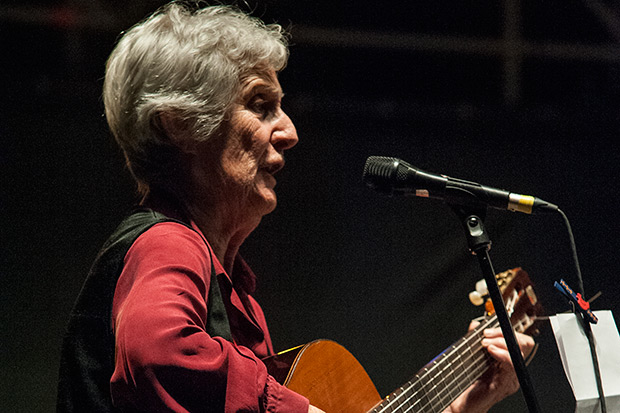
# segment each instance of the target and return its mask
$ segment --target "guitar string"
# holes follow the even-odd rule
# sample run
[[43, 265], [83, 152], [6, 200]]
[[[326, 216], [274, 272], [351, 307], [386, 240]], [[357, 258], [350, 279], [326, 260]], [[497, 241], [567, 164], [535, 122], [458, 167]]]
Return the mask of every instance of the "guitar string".
[[[438, 405], [441, 406], [446, 406], [450, 403], [464, 391], [459, 389], [459, 392], [455, 395], [451, 394], [451, 390], [444, 389], [436, 393], [436, 395], [429, 399], [426, 404], [420, 405], [422, 398], [416, 398], [415, 394], [406, 399], [397, 406], [391, 406], [395, 403], [390, 403], [389, 405], [381, 406], [377, 406], [383, 410], [384, 412], [388, 407], [390, 412], [399, 411], [403, 411], [402, 409], [406, 408], [405, 412], [411, 411], [412, 407], [416, 411], [426, 411], [424, 410], [419, 410], [420, 408], [424, 409], [429, 405], [433, 407], [433, 411], [435, 411], [434, 407]], [[467, 376], [463, 382], [468, 385], [474, 380], [476, 379], [486, 370], [487, 366], [478, 364], [473, 371], [466, 372]], [[476, 362], [484, 361], [484, 357], [478, 357], [473, 361]], [[416, 399], [413, 405], [410, 405], [411, 399]], [[461, 380], [460, 374], [455, 380]], [[441, 384], [441, 382], [434, 386], [435, 387]], [[439, 397], [438, 401], [434, 400]]]
[[[498, 327], [499, 323], [496, 317], [492, 317], [484, 327], [475, 330], [475, 334], [472, 334], [468, 339], [475, 339], [474, 344], [478, 346], [473, 352], [470, 345], [468, 345], [470, 356], [465, 360], [463, 370], [456, 376], [452, 374], [453, 378], [451, 382], [449, 376], [443, 375], [434, 387], [441, 385], [443, 389], [438, 391], [436, 395], [432, 397], [424, 407], [425, 409], [430, 403], [433, 407], [433, 412], [435, 406], [444, 407], [448, 405], [464, 391], [487, 370], [490, 364], [490, 356], [479, 343], [483, 336], [482, 331], [487, 328]], [[458, 394], [453, 397], [448, 387], [456, 384], [458, 387]], [[433, 400], [440, 396], [439, 404]], [[443, 396], [440, 394], [448, 392]], [[465, 388], [461, 389], [462, 384]]]
[[[407, 383], [409, 387], [402, 387], [391, 394], [384, 402], [389, 401], [385, 406], [381, 405], [377, 406], [377, 408], [385, 409], [389, 407], [393, 412], [395, 408], [402, 408], [403, 405], [422, 391], [427, 392], [430, 385], [430, 381], [422, 381], [439, 367], [436, 363], [431, 368], [426, 370], [422, 375], [416, 375], [414, 383], [410, 382]], [[480, 326], [462, 339], [458, 344], [442, 354], [451, 354], [455, 353], [468, 343], [472, 338], [479, 339], [478, 333], [490, 325], [490, 321]], [[417, 390], [415, 390], [412, 394], [413, 384], [423, 382], [422, 386]], [[470, 361], [471, 357], [465, 359], [459, 355], [459, 357], [464, 364]], [[398, 401], [402, 397], [408, 397], [403, 401]], [[471, 353], [471, 346], [468, 345], [469, 353]], [[393, 405], [398, 402], [398, 406], [393, 406]], [[417, 402], [422, 398], [418, 398]], [[437, 386], [434, 384], [433, 388]], [[465, 373], [468, 372], [464, 369]]]
[[[409, 411], [413, 408], [426, 408], [430, 404], [434, 411], [435, 411], [434, 407], [437, 406], [437, 402], [433, 399], [440, 397], [439, 401], [444, 403], [445, 406], [464, 391], [460, 389], [458, 394], [446, 403], [443, 401], [448, 397], [452, 397], [449, 390], [447, 395], [442, 396], [441, 393], [445, 391], [436, 392], [436, 395], [429, 399], [426, 404], [421, 406], [417, 405], [422, 399], [422, 397], [415, 397], [422, 391], [424, 392], [423, 396], [427, 394], [430, 381], [426, 381], [421, 388], [413, 393], [406, 399], [397, 406], [392, 406], [397, 400], [397, 398], [390, 401], [384, 408], [390, 407], [390, 411], [396, 411], [401, 410], [405, 407], [410, 407], [404, 411]], [[452, 381], [458, 385], [462, 383], [467, 387], [487, 369], [487, 365], [479, 365], [480, 359], [484, 360], [485, 354], [481, 349], [475, 352], [472, 352], [470, 347], [470, 353], [471, 355], [464, 359], [460, 357], [465, 365], [462, 372], [458, 376], [452, 375]], [[478, 340], [482, 337], [476, 334], [472, 334], [458, 346], [454, 346], [453, 351], [464, 345], [468, 341], [474, 338]], [[436, 366], [434, 366], [421, 376], [418, 377], [418, 381], [433, 373], [432, 370], [437, 370]], [[398, 395], [401, 396], [406, 395], [411, 392], [411, 388], [407, 389], [401, 388], [404, 391]], [[443, 378], [429, 390], [432, 390], [443, 383], [442, 382], [447, 381], [447, 379]], [[414, 397], [416, 400], [413, 405], [408, 405]], [[473, 371], [470, 371], [472, 366], [476, 366]], [[444, 389], [448, 389], [447, 388], [444, 384]], [[438, 376], [436, 372], [434, 376]], [[403, 405], [407, 402], [407, 406]]]
[[[493, 322], [493, 319], [489, 319], [483, 324], [478, 327], [460, 340], [457, 345], [451, 348], [442, 354], [450, 354], [457, 353], [463, 346], [467, 345], [471, 355], [471, 345], [468, 344], [472, 339], [479, 340], [479, 333]], [[392, 393], [387, 399], [388, 403], [384, 406], [376, 406], [380, 408], [385, 408], [390, 407], [397, 402], [401, 405], [403, 403], [398, 401], [401, 397], [406, 396], [413, 390], [413, 383], [408, 382], [409, 387], [407, 388], [402, 387], [395, 392]], [[426, 370], [423, 374], [414, 378], [416, 383], [419, 383], [429, 375], [433, 373], [433, 370], [437, 369], [437, 363], [430, 368]], [[429, 386], [428, 381], [427, 381], [423, 383], [420, 389], [415, 391], [412, 395], [413, 396], [417, 395], [420, 391], [427, 390], [424, 388]], [[459, 356], [463, 362], [468, 362], [469, 359], [465, 359]], [[411, 398], [410, 396], [407, 401]]]
[[[457, 354], [466, 344], [469, 350], [468, 356], [464, 358], [460, 355], [457, 357], [464, 363], [463, 371], [456, 376], [452, 372], [452, 382], [459, 386], [459, 392], [457, 397], [465, 390], [460, 390], [461, 384], [465, 384], [467, 388], [488, 366], [480, 366], [481, 372], [471, 371], [467, 371], [473, 366], [480, 361], [480, 355], [484, 358], [486, 354], [481, 347], [478, 350], [472, 351], [470, 341], [479, 342], [482, 337], [482, 331], [490, 326], [497, 321], [496, 317], [492, 317], [463, 338], [454, 346], [438, 356], [440, 358], [443, 354], [442, 360], [453, 354]], [[403, 403], [408, 403], [422, 391], [427, 392], [430, 384], [430, 380], [422, 384], [421, 388], [411, 393], [414, 383], [408, 381], [408, 387], [402, 387], [386, 398], [387, 404], [383, 405], [383, 403], [376, 407], [373, 411], [378, 412], [386, 411], [387, 408], [404, 408]], [[415, 382], [420, 382], [428, 376], [432, 374], [440, 376], [432, 371], [441, 367], [440, 363], [436, 363], [421, 375], [415, 377]], [[433, 385], [433, 388], [445, 381], [451, 378], [441, 378], [438, 384]], [[406, 397], [405, 401], [398, 401], [402, 396]], [[428, 401], [431, 401], [440, 395], [439, 393]], [[442, 396], [440, 401], [444, 400], [446, 396]], [[399, 402], [399, 406], [393, 405]], [[472, 379], [472, 374], [476, 376]], [[446, 397], [451, 397], [449, 393]], [[474, 370], [479, 369], [477, 366]]]
[[[442, 384], [443, 390], [439, 391], [424, 404], [419, 411], [425, 412], [429, 404], [435, 413], [435, 407], [446, 407], [463, 392], [460, 385], [465, 384], [465, 389], [483, 373], [487, 370], [488, 366], [489, 357], [482, 346], [478, 344], [483, 336], [482, 331], [486, 328], [492, 327], [498, 324], [494, 316], [484, 327], [474, 330], [476, 332], [468, 337], [463, 342], [474, 341], [474, 344], [478, 345], [476, 350], [472, 351], [471, 347], [468, 343], [469, 355], [464, 361], [463, 371], [456, 376], [452, 374], [453, 378], [450, 382], [450, 377], [443, 375], [443, 378], [439, 375], [444, 369], [434, 375], [436, 376], [427, 382], [429, 383], [437, 377], [440, 377], [439, 382], [432, 386], [431, 391]], [[448, 388], [456, 384], [459, 389], [457, 396], [452, 397], [451, 392]], [[415, 393], [406, 400], [408, 401], [417, 395]], [[412, 410], [408, 408], [403, 412], [408, 412]], [[443, 395], [440, 394], [447, 391], [447, 394]]]
[[[444, 390], [439, 391], [436, 396], [430, 399], [425, 405], [421, 406], [422, 410], [417, 410], [424, 412], [426, 408], [430, 405], [433, 412], [438, 411], [442, 411], [464, 391], [459, 389], [459, 393], [454, 397], [446, 387]], [[485, 372], [489, 366], [488, 355], [487, 357], [483, 352], [482, 357], [478, 357], [472, 361], [476, 364], [471, 365], [474, 366], [473, 370], [468, 373], [466, 378], [462, 382], [468, 386]], [[411, 411], [411, 409], [406, 409], [403, 413]], [[448, 394], [441, 396], [445, 391]], [[440, 400], [435, 400], [438, 396]], [[441, 410], [435, 410], [436, 407]]]
[[[491, 320], [488, 320], [486, 323], [480, 326], [464, 337], [454, 346], [448, 350], [448, 353], [444, 352], [443, 354], [452, 354], [457, 352], [473, 338], [479, 339], [477, 334], [489, 325]], [[400, 389], [388, 396], [389, 403], [384, 407], [386, 407], [397, 402], [400, 397], [408, 395], [412, 390], [413, 384], [411, 381], [407, 384], [411, 387], [407, 388], [401, 387]], [[414, 378], [417, 383], [421, 382], [437, 368], [437, 363], [430, 368], [426, 370], [422, 375], [418, 375]], [[429, 386], [427, 381], [422, 384], [421, 388], [412, 394], [415, 395]], [[396, 395], [395, 392], [403, 391]], [[471, 350], [471, 345], [467, 347]], [[460, 360], [463, 360], [462, 356]]]
[[[411, 381], [407, 383], [410, 387], [406, 388], [402, 387], [386, 398], [387, 404], [383, 405], [383, 403], [376, 407], [375, 411], [380, 411], [378, 409], [385, 409], [389, 407], [391, 412], [396, 407], [402, 407], [404, 402], [398, 400], [404, 396], [409, 396], [413, 388], [413, 384]], [[459, 344], [455, 346], [443, 353], [445, 355], [444, 359], [450, 355], [455, 353], [462, 347], [473, 339], [478, 340], [481, 338], [480, 331], [489, 326], [493, 322], [489, 319], [486, 323], [480, 326], [462, 339], [461, 339]], [[433, 366], [420, 376], [416, 376], [415, 380], [418, 383], [428, 375], [433, 374], [433, 370], [437, 370], [440, 366], [436, 364]], [[428, 381], [423, 384], [421, 388], [412, 393], [413, 394], [404, 401], [408, 403], [411, 398], [416, 396], [421, 391], [429, 391], [425, 388], [430, 386]], [[471, 366], [471, 356], [465, 359], [459, 355], [464, 364], [469, 362]], [[469, 353], [473, 354], [471, 350], [471, 345], [468, 345]], [[399, 402], [399, 406], [392, 406], [398, 402]], [[467, 370], [463, 371], [467, 374]], [[438, 385], [434, 385], [433, 388], [437, 386]], [[420, 401], [417, 399], [416, 403]]]

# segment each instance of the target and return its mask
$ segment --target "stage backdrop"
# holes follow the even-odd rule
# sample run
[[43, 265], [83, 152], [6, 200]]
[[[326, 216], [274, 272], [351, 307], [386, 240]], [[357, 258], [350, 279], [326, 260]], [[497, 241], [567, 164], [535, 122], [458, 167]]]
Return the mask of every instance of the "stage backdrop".
[[[254, 7], [255, 14], [292, 25], [291, 60], [281, 79], [286, 94], [284, 106], [296, 124], [301, 142], [287, 154], [287, 167], [277, 175], [279, 204], [246, 243], [241, 252], [259, 276], [257, 296], [264, 308], [278, 350], [320, 338], [330, 338], [346, 346], [366, 368], [382, 394], [387, 394], [414, 374], [423, 365], [466, 332], [469, 321], [483, 312], [466, 298], [481, 275], [476, 259], [468, 252], [461, 224], [448, 206], [437, 200], [388, 197], [366, 188], [361, 179], [365, 159], [371, 155], [397, 156], [421, 169], [541, 197], [560, 206], [573, 224], [587, 295], [603, 292], [592, 307], [611, 310], [620, 317], [617, 252], [620, 248], [618, 216], [619, 143], [618, 64], [524, 56], [519, 100], [506, 102], [503, 63], [497, 57], [367, 44], [326, 44], [306, 26], [406, 33], [485, 36], [501, 35], [502, 10], [490, 3], [467, 11], [456, 4], [413, 6], [404, 3], [390, 11], [356, 3], [349, 7], [318, 3], [310, 8], [269, 1]], [[3, 55], [9, 57], [1, 83], [0, 120], [2, 183], [0, 326], [0, 404], [9, 411], [44, 412], [54, 409], [60, 342], [69, 311], [99, 247], [136, 200], [135, 188], [105, 124], [100, 96], [104, 62], [121, 27], [70, 28], [24, 20], [9, 21], [5, 14], [1, 28]], [[559, 215], [527, 215], [489, 209], [485, 224], [493, 242], [490, 254], [497, 271], [521, 266], [529, 272], [547, 316], [569, 309], [552, 285], [562, 277], [575, 288], [577, 284], [566, 230]], [[529, 368], [542, 411], [571, 411], [573, 404], [549, 324], [542, 323], [539, 353]], [[565, 17], [524, 6], [523, 29], [529, 37], [569, 42], [584, 40], [586, 29], [564, 30], [582, 10], [573, 4]], [[499, 413], [527, 411], [520, 392], [492, 410]], [[126, 14], [140, 17], [157, 2], [139, 2]], [[560, 18], [552, 28], [533, 25], [546, 18]], [[595, 38], [586, 41], [606, 42], [605, 31], [598, 27]], [[104, 7], [117, 13], [122, 3], [109, 1]], [[590, 30], [597, 22], [581, 22]], [[301, 40], [295, 40], [296, 26]]]

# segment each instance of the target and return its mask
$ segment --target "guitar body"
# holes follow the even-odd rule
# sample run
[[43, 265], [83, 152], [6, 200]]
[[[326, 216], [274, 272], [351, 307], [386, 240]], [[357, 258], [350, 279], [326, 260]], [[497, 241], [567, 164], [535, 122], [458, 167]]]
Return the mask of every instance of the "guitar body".
[[325, 340], [318, 340], [287, 351], [263, 360], [267, 366], [269, 373], [288, 388], [307, 397], [311, 404], [327, 412], [358, 413], [367, 412], [382, 399], [367, 373], [355, 357], [342, 346], [333, 341]]
[[[365, 370], [352, 354], [339, 344], [328, 340], [317, 340], [263, 360], [270, 374], [280, 383], [309, 399], [311, 404], [326, 412], [357, 413], [369, 412], [376, 413], [399, 412], [416, 413], [441, 412], [487, 370], [494, 362], [481, 344], [484, 329], [499, 326], [496, 316], [492, 315], [490, 306], [480, 324], [446, 349], [425, 366], [410, 380], [388, 396], [382, 399]], [[542, 310], [526, 272], [519, 268], [502, 272], [496, 276], [507, 308], [512, 312], [511, 322], [515, 331], [531, 335], [536, 329], [536, 317]]]

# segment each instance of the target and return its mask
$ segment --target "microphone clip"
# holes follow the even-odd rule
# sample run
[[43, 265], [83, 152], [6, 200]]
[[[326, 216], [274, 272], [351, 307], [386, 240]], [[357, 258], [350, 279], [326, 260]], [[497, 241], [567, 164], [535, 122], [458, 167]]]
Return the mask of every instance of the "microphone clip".
[[456, 204], [448, 204], [460, 220], [464, 228], [469, 251], [474, 255], [479, 255], [477, 253], [489, 251], [492, 243], [484, 225], [484, 220], [486, 216], [486, 208], [481, 204], [475, 207]]

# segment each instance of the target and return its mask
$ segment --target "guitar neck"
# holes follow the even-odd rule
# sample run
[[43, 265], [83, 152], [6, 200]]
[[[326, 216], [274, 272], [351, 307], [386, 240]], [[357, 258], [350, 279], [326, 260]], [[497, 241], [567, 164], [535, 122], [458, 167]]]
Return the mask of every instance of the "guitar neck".
[[[353, 355], [337, 343], [327, 340], [317, 340], [263, 360], [270, 374], [289, 389], [307, 397], [313, 405], [327, 412], [358, 413], [364, 411], [371, 413], [389, 412], [418, 413], [441, 413], [495, 362], [481, 345], [484, 329], [498, 327], [497, 317], [486, 317], [483, 322], [421, 369], [413, 378], [383, 400], [366, 372]], [[536, 332], [536, 314], [542, 313], [542, 308], [535, 295], [527, 273], [519, 268], [496, 275], [507, 308], [512, 313], [511, 320], [514, 330], [520, 333], [529, 334]]]
[[422, 412], [441, 413], [478, 378], [490, 367], [492, 360], [481, 344], [484, 329], [499, 326], [496, 315], [483, 322], [476, 328], [449, 347], [424, 367], [410, 380], [384, 399], [370, 410], [369, 413], [399, 412], [415, 413]]

